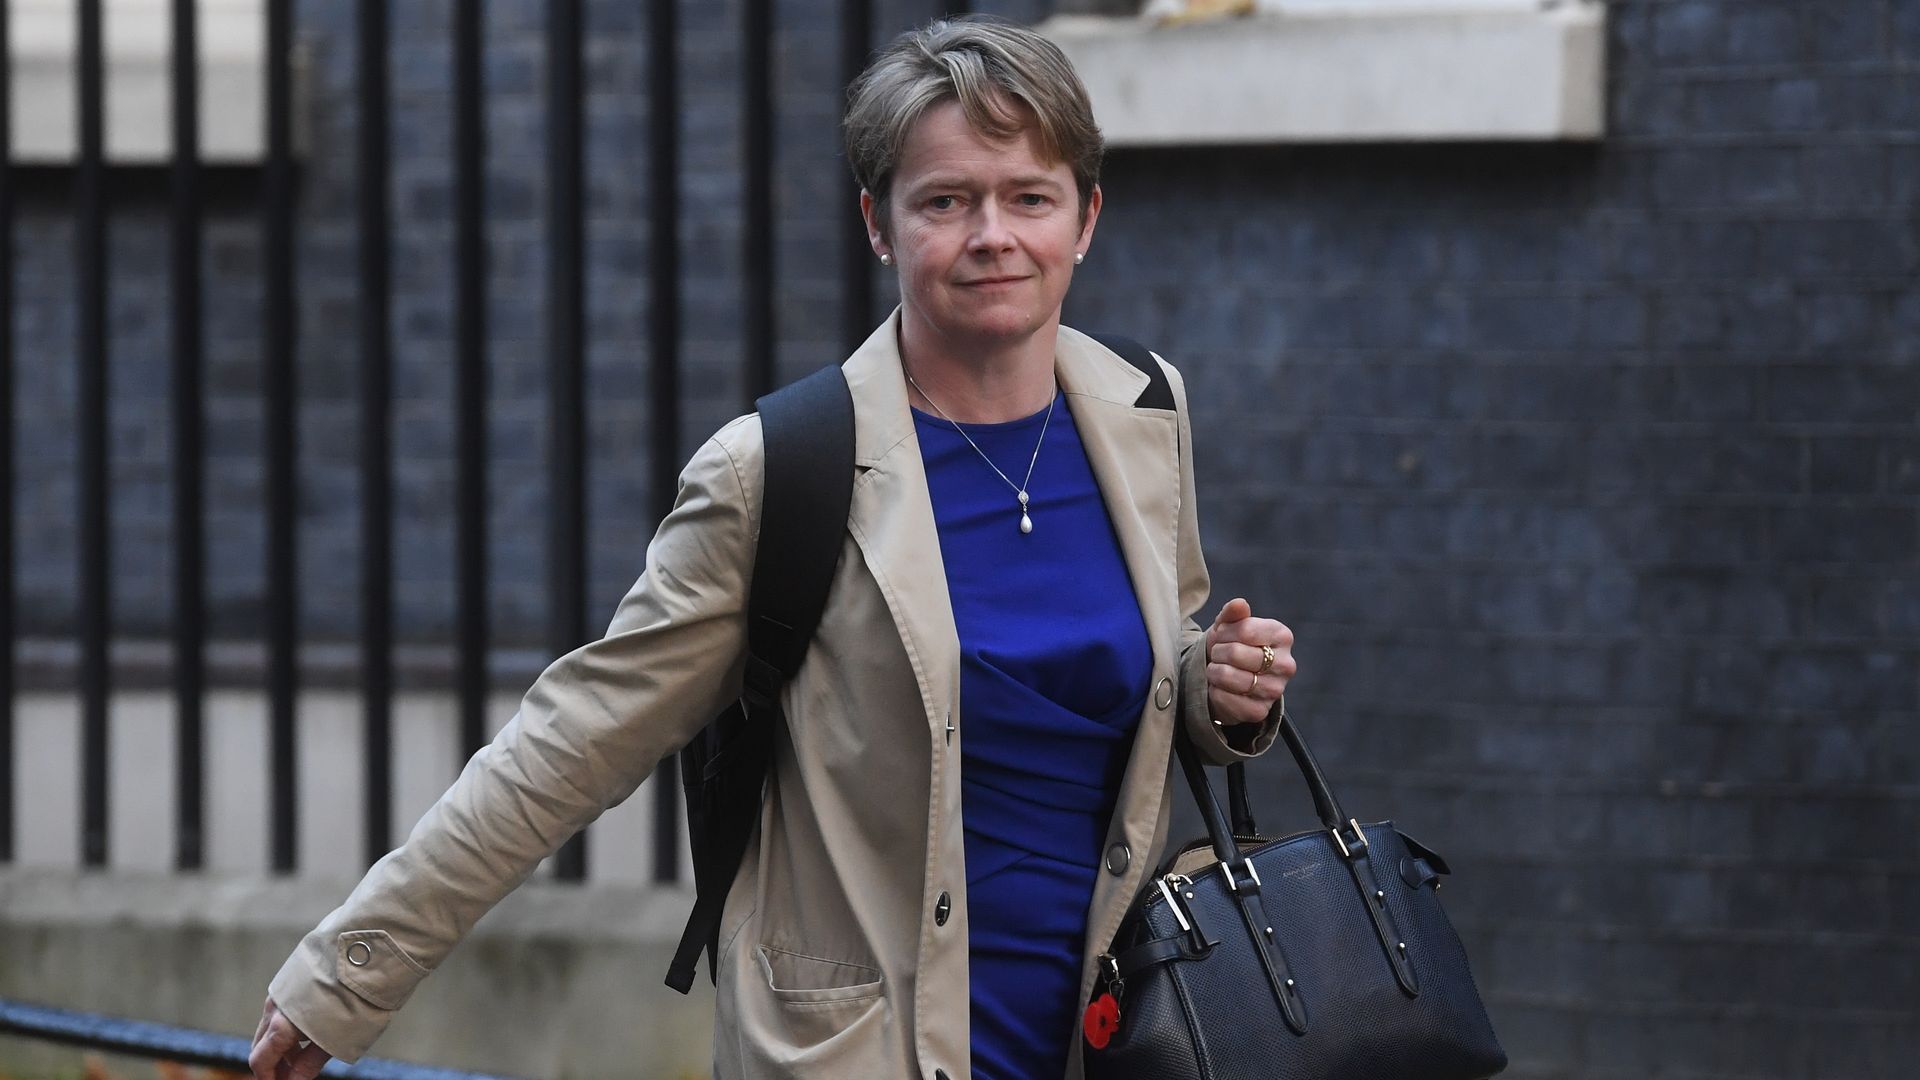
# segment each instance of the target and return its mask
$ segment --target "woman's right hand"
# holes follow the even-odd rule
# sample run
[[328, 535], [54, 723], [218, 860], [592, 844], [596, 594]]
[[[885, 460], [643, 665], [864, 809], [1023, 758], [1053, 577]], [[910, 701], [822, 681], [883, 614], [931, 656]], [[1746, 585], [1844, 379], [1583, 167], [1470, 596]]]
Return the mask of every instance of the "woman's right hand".
[[249, 1057], [249, 1066], [256, 1080], [310, 1080], [317, 1077], [332, 1056], [306, 1037], [278, 1008], [270, 996], [265, 1001], [262, 1018], [256, 1031]]

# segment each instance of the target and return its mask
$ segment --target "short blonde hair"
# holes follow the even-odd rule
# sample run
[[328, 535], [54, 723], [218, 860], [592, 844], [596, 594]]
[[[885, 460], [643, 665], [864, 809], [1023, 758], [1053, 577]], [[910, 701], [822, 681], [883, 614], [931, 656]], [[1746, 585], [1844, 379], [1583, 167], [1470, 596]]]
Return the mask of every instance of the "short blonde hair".
[[876, 217], [885, 235], [892, 177], [912, 128], [929, 107], [950, 99], [958, 101], [973, 129], [991, 138], [1013, 138], [1033, 123], [1044, 156], [1067, 164], [1073, 173], [1083, 216], [1098, 178], [1104, 146], [1086, 90], [1064, 54], [1052, 41], [1029, 29], [991, 16], [967, 15], [935, 20], [921, 28], [901, 34], [880, 52], [849, 88], [849, 104], [844, 123], [846, 153], [855, 179], [876, 201]]

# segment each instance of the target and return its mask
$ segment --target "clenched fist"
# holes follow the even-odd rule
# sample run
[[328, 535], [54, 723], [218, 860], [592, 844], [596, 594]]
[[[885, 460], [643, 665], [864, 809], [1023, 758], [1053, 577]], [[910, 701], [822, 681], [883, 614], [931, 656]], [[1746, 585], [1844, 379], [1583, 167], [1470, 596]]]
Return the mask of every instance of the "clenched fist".
[[1290, 650], [1295, 637], [1289, 628], [1276, 620], [1255, 617], [1247, 600], [1236, 597], [1225, 604], [1205, 635], [1209, 708], [1213, 720], [1224, 726], [1263, 722], [1298, 668]]

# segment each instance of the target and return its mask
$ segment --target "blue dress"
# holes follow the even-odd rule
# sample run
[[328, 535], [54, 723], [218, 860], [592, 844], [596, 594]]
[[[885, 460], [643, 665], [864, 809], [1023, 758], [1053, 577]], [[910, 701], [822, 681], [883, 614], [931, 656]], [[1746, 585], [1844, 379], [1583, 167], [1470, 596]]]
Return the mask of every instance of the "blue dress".
[[[1119, 545], [1064, 397], [1057, 397], [1029, 487], [1032, 533], [1021, 534], [1016, 493], [943, 418], [914, 412], [961, 650], [960, 744], [969, 928], [972, 1074], [975, 1080], [1059, 1080], [1080, 1021], [1079, 981], [1088, 910], [1109, 823], [1151, 679], [1152, 659], [1146, 630]], [[965, 425], [975, 442], [1016, 484], [1023, 479], [1047, 413], [1001, 424]]]

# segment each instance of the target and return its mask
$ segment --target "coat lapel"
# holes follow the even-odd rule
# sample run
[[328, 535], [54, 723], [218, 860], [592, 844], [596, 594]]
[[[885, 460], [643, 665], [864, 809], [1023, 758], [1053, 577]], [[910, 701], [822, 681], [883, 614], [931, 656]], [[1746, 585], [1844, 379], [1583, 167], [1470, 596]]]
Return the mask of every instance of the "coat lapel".
[[898, 310], [843, 364], [854, 403], [856, 477], [848, 525], [887, 603], [910, 660], [930, 730], [944, 732], [950, 703], [957, 698], [959, 647], [927, 480], [914, 428], [897, 343]]
[[1134, 407], [1134, 403], [1149, 382], [1145, 375], [1084, 334], [1062, 327], [1057, 350], [1056, 370], [1118, 539], [1151, 640], [1156, 676], [1172, 673], [1180, 623], [1175, 578], [1175, 553], [1180, 493], [1176, 418], [1172, 411]]
[[[1093, 973], [1092, 956], [1106, 947], [1147, 874], [1150, 849], [1159, 842], [1160, 820], [1168, 786], [1168, 764], [1179, 693], [1180, 647], [1184, 613], [1178, 609], [1177, 549], [1181, 491], [1178, 417], [1170, 410], [1134, 407], [1134, 402], [1149, 383], [1146, 375], [1083, 334], [1063, 328], [1057, 353], [1059, 377], [1072, 402], [1075, 420], [1125, 559], [1151, 643], [1154, 671], [1107, 839], [1127, 846], [1131, 856], [1125, 874], [1100, 873], [1089, 906], [1082, 992], [1088, 991]], [[1081, 1040], [1074, 1038], [1069, 1074], [1077, 1075]], [[1171, 694], [1162, 694], [1161, 680], [1171, 680]]]

